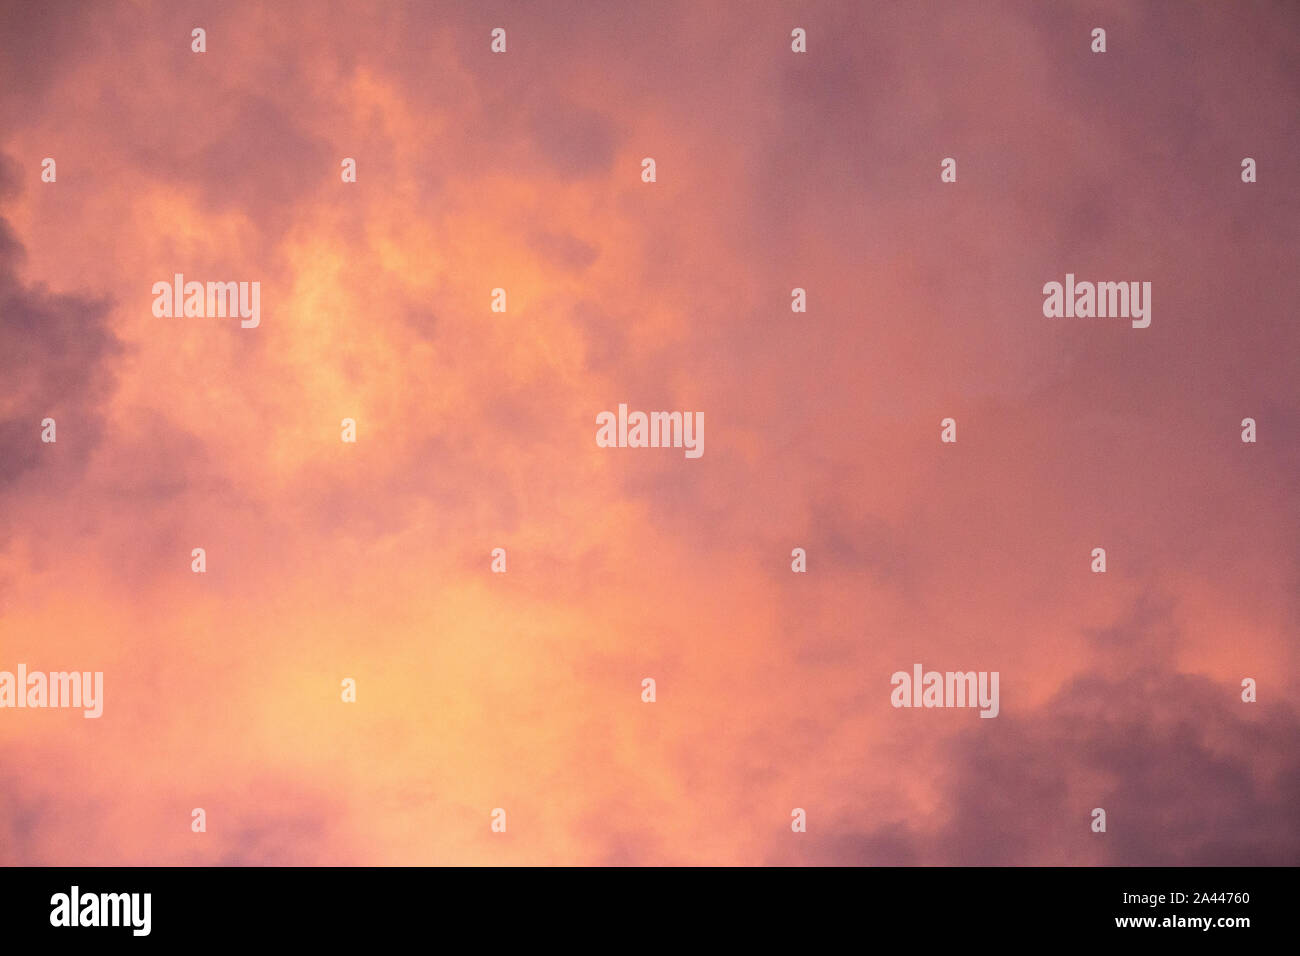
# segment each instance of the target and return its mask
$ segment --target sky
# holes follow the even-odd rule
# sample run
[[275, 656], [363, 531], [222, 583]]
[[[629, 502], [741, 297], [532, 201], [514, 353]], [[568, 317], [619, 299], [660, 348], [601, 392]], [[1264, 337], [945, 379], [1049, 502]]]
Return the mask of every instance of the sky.
[[[0, 863], [8, 865], [1292, 865], [1300, 863], [1300, 331], [1293, 312], [1300, 290], [1300, 11], [1291, 3], [321, 3], [289, 2], [0, 4], [0, 670], [103, 671], [105, 712], [0, 708]], [[619, 407], [703, 412], [705, 453], [596, 446], [596, 415]], [[1001, 712], [891, 707], [892, 673], [928, 669], [1000, 673]], [[200, 281], [260, 281], [261, 322], [154, 315], [152, 285], [179, 273]], [[1044, 283], [1149, 280], [1152, 322], [1043, 316]]]

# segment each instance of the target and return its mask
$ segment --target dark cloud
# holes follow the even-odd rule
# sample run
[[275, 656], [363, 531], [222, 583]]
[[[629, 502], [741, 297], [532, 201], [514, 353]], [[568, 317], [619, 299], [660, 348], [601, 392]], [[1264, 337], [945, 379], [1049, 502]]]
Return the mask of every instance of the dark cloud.
[[[21, 281], [17, 270], [25, 252], [6, 221], [0, 217], [0, 377], [5, 389], [5, 414], [0, 419], [0, 496], [12, 491], [15, 485], [41, 469], [43, 461], [57, 457], [60, 465], [47, 471], [49, 481], [68, 481], [83, 468], [101, 437], [104, 417], [101, 407], [114, 386], [110, 363], [123, 349], [109, 325], [110, 301], [77, 294], [57, 294], [40, 285], [30, 286]], [[41, 443], [41, 421], [48, 416], [56, 419], [58, 440], [54, 445]], [[0, 166], [0, 186], [4, 186], [10, 165]]]
[[614, 127], [609, 118], [597, 112], [539, 96], [534, 99], [530, 120], [532, 139], [540, 154], [554, 172], [567, 179], [583, 179], [607, 173], [612, 165], [616, 143]]
[[295, 120], [291, 108], [261, 94], [249, 94], [240, 97], [229, 114], [197, 158], [186, 157], [172, 167], [178, 175], [187, 174], [198, 178], [204, 185], [211, 201], [245, 210], [255, 210], [285, 202], [315, 190], [319, 183], [337, 179], [339, 160], [324, 141], [305, 132]]
[[531, 235], [530, 241], [533, 249], [552, 265], [575, 272], [582, 272], [595, 262], [599, 255], [598, 248], [572, 235], [548, 230], [538, 230]]
[[[37, 843], [37, 835], [51, 825], [53, 815], [50, 809], [53, 794], [34, 793], [20, 772], [0, 774], [0, 866], [21, 866], [38, 865], [45, 860]], [[17, 768], [17, 764], [10, 763], [14, 755], [12, 751], [4, 755], [5, 763]]]
[[4, 78], [4, 96], [0, 98], [0, 118], [5, 124], [22, 118], [38, 107], [39, 99], [65, 67], [68, 57], [85, 54], [95, 47], [104, 6], [85, 0], [51, 0], [37, 5], [14, 0], [0, 1], [0, 76]]
[[[207, 807], [217, 845], [212, 866], [272, 866], [341, 864], [335, 855], [326, 860], [322, 848], [330, 846], [331, 821], [337, 818], [337, 808], [326, 807], [313, 795], [277, 786], [269, 794], [263, 790], [256, 805], [226, 807]], [[212, 817], [214, 812], [232, 817], [228, 823]]]
[[[1009, 673], [1003, 672], [1003, 714], [953, 738], [943, 746], [945, 824], [925, 833], [898, 822], [865, 826], [852, 812], [810, 837], [808, 852], [797, 855], [801, 862], [837, 865], [1040, 865], [1050, 863], [1163, 866], [1296, 865], [1300, 858], [1300, 718], [1287, 704], [1245, 704], [1238, 688], [1202, 677], [1149, 669], [1119, 677], [1085, 676], [1073, 681], [1038, 711], [1017, 713], [1007, 705]], [[1109, 825], [1105, 835], [1090, 832], [1092, 808], [1105, 808]]]

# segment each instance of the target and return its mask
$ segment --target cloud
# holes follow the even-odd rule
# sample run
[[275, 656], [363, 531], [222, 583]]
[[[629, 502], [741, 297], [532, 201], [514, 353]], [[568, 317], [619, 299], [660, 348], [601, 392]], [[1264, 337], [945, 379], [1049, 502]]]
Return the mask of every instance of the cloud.
[[[6, 391], [0, 409], [0, 507], [17, 492], [18, 486], [39, 473], [43, 485], [65, 488], [84, 467], [100, 441], [104, 426], [102, 404], [114, 386], [111, 364], [124, 350], [109, 324], [111, 304], [107, 298], [54, 293], [47, 288], [25, 284], [17, 273], [25, 252], [8, 222], [0, 218], [0, 345], [0, 378]], [[56, 420], [57, 444], [41, 443], [42, 421], [48, 416]], [[12, 191], [11, 167], [6, 163], [1, 192]]]
[[[1244, 704], [1239, 686], [1147, 665], [1127, 670], [1141, 654], [1129, 654], [1071, 680], [1039, 708], [1017, 709], [1014, 669], [1002, 671], [1002, 715], [950, 736], [926, 763], [942, 782], [933, 824], [906, 818], [872, 822], [871, 806], [842, 810], [809, 832], [806, 846], [783, 841], [770, 847], [773, 861], [829, 865], [1017, 865], [1280, 866], [1300, 863], [1300, 757], [1293, 744], [1300, 736], [1300, 715], [1288, 701]], [[1147, 615], [1125, 630], [1127, 639], [1151, 652], [1165, 645], [1164, 636], [1148, 643]], [[1107, 810], [1107, 833], [1091, 832], [1093, 808]], [[1115, 646], [1107, 643], [1102, 656], [1108, 658]], [[898, 768], [899, 773], [918, 772], [911, 766]]]
[[[102, 721], [0, 712], [8, 794], [0, 797], [0, 835], [22, 861], [439, 862], [1117, 862], [1294, 860], [1295, 629], [1300, 619], [1296, 278], [1296, 78], [1285, 70], [1299, 24], [1286, 6], [1113, 8], [1107, 57], [1087, 53], [1087, 25], [1049, 5], [808, 6], [809, 54], [790, 53], [788, 4], [386, 6], [370, 11], [238, 2], [221, 8], [107, 2], [0, 30], [0, 117], [0, 524], [0, 663], [105, 668], [110, 692]], [[1043, 319], [1040, 288], [1066, 272], [1155, 281], [1152, 329]], [[1003, 672], [1003, 715], [894, 712], [887, 675], [914, 662]], [[263, 326], [150, 314], [151, 283], [179, 271], [200, 279], [262, 280]], [[707, 451], [595, 448], [595, 414], [618, 406], [704, 411]], [[485, 813], [507, 804], [510, 839], [490, 843]], [[187, 832], [191, 805], [211, 810], [205, 843]], [[790, 807], [809, 809], [810, 833], [787, 841]], [[1260, 704], [1238, 702], [1241, 672], [1261, 679]], [[38, 183], [42, 156], [58, 156], [60, 183]], [[1261, 182], [1241, 185], [1236, 163], [1258, 157]], [[489, 28], [508, 27], [510, 53], [489, 52]], [[53, 769], [84, 767], [76, 799]], [[959, 419], [959, 445], [937, 441], [944, 416]], [[189, 28], [207, 26], [209, 53], [190, 53]], [[359, 679], [357, 705], [337, 700], [342, 676]], [[938, 161], [958, 158], [959, 183], [940, 184]], [[1086, 827], [1097, 805], [1112, 815], [1104, 838]], [[1092, 547], [1108, 548], [1108, 574], [1088, 573]], [[1258, 418], [1260, 443], [1237, 440], [1245, 415]], [[58, 418], [58, 445], [38, 442], [44, 416]], [[641, 156], [658, 158], [659, 182], [639, 181]], [[339, 181], [341, 157], [358, 158], [359, 182]], [[208, 572], [190, 573], [190, 548], [207, 548]], [[642, 677], [659, 679], [657, 703], [639, 701]], [[495, 546], [508, 549], [509, 573], [488, 571]], [[358, 420], [357, 444], [338, 441], [343, 417]], [[808, 549], [808, 574], [790, 572], [794, 546]], [[809, 312], [790, 312], [793, 287], [808, 289]], [[508, 313], [487, 308], [494, 287], [508, 289]], [[38, 734], [42, 761], [18, 746]]]

